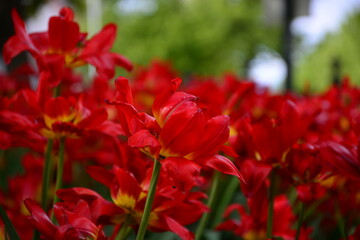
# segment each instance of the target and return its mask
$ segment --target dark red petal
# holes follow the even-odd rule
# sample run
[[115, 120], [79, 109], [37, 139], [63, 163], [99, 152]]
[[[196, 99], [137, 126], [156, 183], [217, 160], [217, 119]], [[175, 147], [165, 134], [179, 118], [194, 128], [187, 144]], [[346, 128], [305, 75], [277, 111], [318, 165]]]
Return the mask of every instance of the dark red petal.
[[136, 148], [147, 148], [147, 146], [150, 150], [150, 153], [156, 156], [158, 156], [160, 150], [162, 146], [161, 146], [159, 142], [148, 130], [144, 129], [138, 131], [137, 132], [128, 138], [128, 142], [129, 146]]
[[77, 126], [77, 127], [89, 129], [95, 128], [102, 124], [103, 122], [107, 120], [108, 115], [106, 109], [104, 108], [102, 108], [91, 112], [90, 116], [87, 117], [76, 124]]
[[50, 51], [55, 51], [54, 54], [60, 54], [56, 51], [68, 52], [74, 49], [79, 41], [80, 35], [79, 25], [76, 22], [68, 21], [60, 17], [51, 17], [49, 21], [49, 31], [48, 29], [49, 39]]
[[111, 53], [111, 54], [113, 58], [113, 62], [114, 60], [115, 65], [119, 66], [130, 72], [131, 70], [132, 72], [133, 66], [133, 65], [130, 60], [123, 56], [119, 54], [115, 53]]
[[196, 101], [197, 97], [187, 94], [183, 92], [175, 92], [177, 93], [169, 94], [162, 94], [158, 95], [154, 101], [152, 109], [154, 117], [155, 117], [160, 126], [163, 126], [168, 119], [176, 109], [185, 104], [194, 104], [196, 103], [191, 103], [192, 101]]
[[355, 180], [360, 180], [360, 165], [355, 153], [350, 150], [344, 146], [335, 142], [329, 141], [323, 143], [320, 149], [320, 152], [323, 159], [324, 164], [330, 166], [331, 169], [354, 179]]
[[96, 166], [88, 166], [86, 170], [89, 175], [94, 179], [99, 182], [110, 188], [110, 187], [115, 176], [115, 175], [108, 170], [102, 167]]
[[12, 17], [14, 25], [15, 31], [15, 35], [10, 38], [5, 44], [3, 50], [3, 54], [5, 63], [10, 63], [11, 59], [17, 55], [21, 52], [26, 50], [30, 51], [30, 53], [34, 55], [38, 55], [38, 50], [34, 45], [31, 39], [27, 33], [26, 32], [25, 25], [24, 23], [15, 9], [13, 9], [12, 12]]
[[67, 7], [63, 7], [59, 12], [59, 15], [63, 18], [68, 21], [73, 21], [74, 17], [74, 14], [71, 8]]
[[50, 78], [48, 79], [48, 83], [49, 87], [55, 87], [59, 84], [62, 79], [64, 75], [65, 67], [65, 59], [64, 55], [55, 55], [51, 54], [53, 55], [43, 55], [38, 57], [37, 60], [38, 65], [41, 72], [45, 71], [49, 73], [50, 74]]
[[196, 178], [199, 174], [201, 166], [193, 161], [183, 158], [170, 157], [161, 161], [162, 163], [162, 167], [167, 176], [178, 189], [182, 191], [188, 191], [194, 186]]
[[207, 121], [201, 134], [201, 139], [199, 145], [199, 149], [193, 153], [189, 157], [192, 159], [198, 158], [213, 154], [228, 140], [229, 136], [229, 117], [224, 115], [220, 115], [222, 116], [217, 116], [212, 118]]
[[116, 35], [116, 32], [117, 28], [115, 24], [109, 24], [105, 26], [104, 26], [102, 30], [91, 38], [91, 40], [90, 38], [86, 44], [86, 45], [81, 54], [81, 58], [87, 58], [91, 56], [97, 55], [102, 52], [108, 52], [111, 48], [115, 39]]
[[116, 77], [115, 84], [117, 91], [117, 93], [116, 100], [119, 101], [127, 103], [133, 105], [133, 98], [132, 93], [130, 88], [128, 79], [124, 77], [121, 76], [117, 78]]
[[90, 189], [79, 187], [75, 187], [73, 188], [63, 189], [59, 189], [56, 193], [61, 200], [65, 201], [76, 202], [82, 199], [90, 202], [98, 198], [102, 198], [101, 195]]
[[257, 192], [260, 188], [262, 184], [265, 184], [265, 181], [271, 170], [271, 166], [263, 164], [254, 160], [245, 160], [241, 166], [241, 171], [246, 182], [246, 184], [241, 185], [241, 189], [242, 188], [244, 193], [247, 197], [251, 196]]
[[47, 215], [44, 211], [36, 202], [29, 198], [28, 198], [24, 200], [24, 203], [26, 207], [29, 211], [31, 215], [31, 216], [28, 217], [28, 219], [33, 226], [37, 229], [38, 229], [40, 233], [44, 234], [47, 237], [54, 237], [57, 230], [56, 226], [54, 225], [53, 224]]
[[131, 105], [123, 102], [115, 101], [107, 101], [108, 105], [109, 104], [115, 105], [119, 113], [119, 119], [120, 123], [127, 136], [134, 134], [138, 131], [142, 129], [146, 129], [146, 128], [137, 110]]
[[200, 140], [204, 125], [204, 118], [203, 114], [197, 107], [194, 103], [188, 102], [180, 108], [167, 120], [160, 133], [159, 140], [163, 147], [165, 152], [166, 156], [184, 156], [197, 150], [201, 144]]
[[193, 240], [195, 235], [186, 228], [173, 219], [167, 216], [163, 217], [165, 218], [166, 223], [171, 231], [175, 233], [183, 240]]
[[98, 75], [104, 78], [109, 79], [113, 78], [115, 74], [115, 69], [114, 67], [115, 65], [110, 53], [99, 53], [99, 54], [92, 56], [86, 57], [82, 57], [83, 61], [84, 60], [91, 65], [93, 65], [96, 69]]
[[232, 161], [225, 157], [220, 155], [214, 155], [214, 156], [202, 159], [199, 159], [196, 161], [202, 165], [207, 166], [216, 170], [223, 173], [233, 175], [239, 178], [239, 180], [243, 181], [245, 184], [246, 182], [241, 174]]
[[72, 98], [67, 99], [61, 96], [56, 98], [50, 99], [46, 102], [45, 107], [45, 111], [44, 109], [45, 114], [54, 119], [58, 117], [67, 116], [71, 114], [75, 107], [76, 101]]

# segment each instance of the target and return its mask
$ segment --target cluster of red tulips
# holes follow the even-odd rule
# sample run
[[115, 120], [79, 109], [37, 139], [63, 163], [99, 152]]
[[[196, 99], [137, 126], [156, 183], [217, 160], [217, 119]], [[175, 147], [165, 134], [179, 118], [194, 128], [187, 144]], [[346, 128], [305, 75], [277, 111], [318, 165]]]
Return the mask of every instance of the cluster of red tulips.
[[[220, 78], [191, 77], [183, 82], [167, 62], [154, 61], [149, 67], [134, 67], [124, 56], [110, 51], [116, 37], [116, 25], [109, 24], [91, 38], [81, 31], [71, 9], [63, 8], [58, 15], [50, 18], [47, 32], [29, 34], [16, 11], [12, 11], [15, 33], [3, 47], [4, 60], [8, 63], [21, 52], [27, 51], [35, 61], [36, 70], [27, 64], [9, 74], [0, 76], [0, 145], [4, 170], [13, 159], [6, 157], [20, 150], [21, 171], [7, 179], [8, 188], [0, 191], [0, 239], [99, 239], [143, 239], [158, 232], [171, 231], [184, 240], [205, 239], [208, 233], [218, 232], [223, 239], [237, 236], [245, 240], [281, 239], [286, 240], [327, 239], [360, 239], [360, 159], [358, 148], [360, 129], [360, 89], [351, 86], [348, 79], [319, 95], [304, 94], [300, 96], [293, 94], [274, 95], [250, 82], [229, 73]], [[96, 69], [96, 74], [88, 81], [76, 70], [89, 65]], [[129, 80], [121, 76], [113, 80], [117, 66], [129, 71]]]

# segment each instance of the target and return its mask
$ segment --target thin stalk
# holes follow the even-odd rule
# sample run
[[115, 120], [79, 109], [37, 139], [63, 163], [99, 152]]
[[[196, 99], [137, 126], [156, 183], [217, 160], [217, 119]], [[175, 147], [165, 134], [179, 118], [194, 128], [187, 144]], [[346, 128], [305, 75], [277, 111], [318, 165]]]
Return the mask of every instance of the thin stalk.
[[308, 207], [307, 208], [305, 212], [304, 217], [303, 219], [305, 220], [310, 217], [319, 206], [327, 200], [328, 200], [330, 196], [328, 195], [327, 195], [322, 198], [314, 202], [313, 204]]
[[295, 240], [298, 240], [300, 236], [301, 229], [304, 217], [304, 203], [302, 202], [300, 202], [299, 216], [298, 218], [297, 227]]
[[54, 88], [53, 91], [53, 97], [55, 98], [59, 96], [60, 94], [61, 87], [60, 84]]
[[52, 172], [51, 163], [51, 156], [53, 145], [53, 139], [49, 139], [46, 146], [44, 164], [43, 174], [42, 178], [43, 180], [41, 196], [41, 201], [42, 207], [45, 211], [47, 210], [48, 202], [48, 194], [50, 182], [51, 170]]
[[[214, 178], [210, 191], [209, 199], [207, 204], [210, 209], [213, 209], [216, 197], [219, 190], [220, 174], [219, 172], [216, 172], [214, 176]], [[198, 240], [202, 237], [203, 234], [208, 223], [210, 217], [210, 213], [209, 212], [204, 214], [203, 215], [200, 221], [199, 225], [195, 234], [195, 239]]]
[[[61, 189], [62, 185], [63, 176], [64, 164], [65, 145], [65, 137], [61, 137], [59, 141], [59, 147], [58, 158], [57, 171], [55, 187], [54, 194], [54, 204], [60, 201], [56, 193], [57, 191], [57, 190]], [[55, 218], [54, 217], [54, 212], [52, 212], [51, 217], [51, 218], [54, 223]]]
[[220, 203], [219, 203], [215, 213], [214, 216], [211, 227], [213, 228], [220, 223], [222, 215], [223, 215], [224, 211], [231, 201], [235, 193], [239, 188], [239, 181], [236, 177], [230, 176], [230, 179], [227, 180], [230, 180], [225, 183], [227, 183], [226, 188], [223, 195], [222, 195]]
[[339, 202], [336, 207], [336, 215], [339, 227], [340, 232], [342, 237], [342, 239], [347, 240], [348, 240], [348, 236], [346, 228], [346, 221], [344, 217], [342, 216], [339, 204]]
[[130, 231], [131, 229], [128, 224], [129, 222], [129, 216], [127, 216], [127, 217], [123, 225], [122, 225], [120, 230], [115, 239], [116, 240], [125, 240], [127, 237], [129, 233], [129, 229]]
[[274, 201], [276, 186], [276, 182], [275, 184], [276, 178], [276, 169], [273, 169], [270, 175], [270, 186], [268, 194], [269, 203], [268, 208], [268, 215], [267, 230], [266, 235], [267, 239], [271, 239], [272, 237], [273, 222], [274, 206]]
[[0, 220], [1, 218], [5, 228], [4, 236], [7, 237], [7, 234], [11, 240], [20, 240], [20, 238], [14, 227], [7, 214], [3, 207], [0, 204]]
[[160, 173], [161, 165], [160, 161], [156, 160], [154, 160], [154, 165], [151, 179], [147, 197], [144, 210], [140, 224], [140, 225], [136, 239], [137, 240], [143, 240], [145, 235], [152, 207], [155, 195], [157, 183]]

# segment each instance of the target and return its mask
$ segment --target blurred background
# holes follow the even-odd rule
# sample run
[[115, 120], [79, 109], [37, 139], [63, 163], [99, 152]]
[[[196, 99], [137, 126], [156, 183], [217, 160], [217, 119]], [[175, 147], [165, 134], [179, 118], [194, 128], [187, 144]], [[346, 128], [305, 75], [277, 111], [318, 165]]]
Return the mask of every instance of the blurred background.
[[[307, 91], [322, 91], [333, 82], [338, 83], [344, 75], [349, 75], [353, 83], [360, 83], [360, 0], [154, 0], [28, 0], [2, 0], [0, 4], [1, 46], [13, 33], [10, 13], [12, 8], [17, 8], [25, 20], [28, 32], [46, 31], [49, 16], [56, 15], [62, 6], [70, 6], [76, 11], [76, 19], [80, 24], [82, 31], [87, 31], [91, 35], [99, 31], [105, 23], [114, 22], [118, 25], [118, 34], [113, 51], [119, 52], [138, 65], [149, 65], [153, 59], [169, 60], [175, 69], [185, 78], [191, 75], [218, 76], [226, 72], [234, 72], [239, 76], [253, 80], [263, 86], [267, 86], [276, 91], [287, 89], [299, 92]], [[5, 72], [12, 68], [1, 63], [0, 71]]]

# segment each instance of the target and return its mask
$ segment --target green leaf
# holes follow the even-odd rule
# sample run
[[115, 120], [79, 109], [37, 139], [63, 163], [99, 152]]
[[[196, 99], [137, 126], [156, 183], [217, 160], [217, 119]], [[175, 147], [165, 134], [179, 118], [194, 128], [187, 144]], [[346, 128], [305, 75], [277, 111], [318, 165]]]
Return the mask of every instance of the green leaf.
[[11, 240], [20, 240], [20, 239], [13, 225], [9, 219], [5, 211], [1, 205], [0, 206], [0, 215], [4, 223], [5, 227], [5, 229], [10, 239]]

